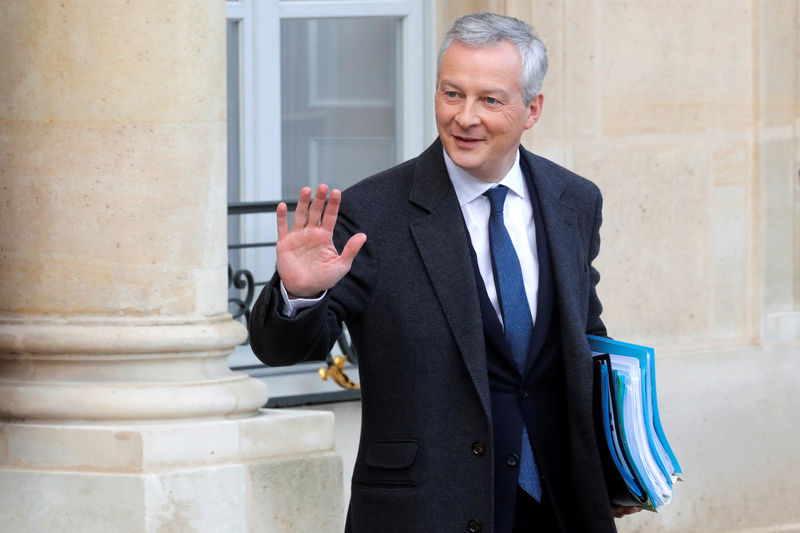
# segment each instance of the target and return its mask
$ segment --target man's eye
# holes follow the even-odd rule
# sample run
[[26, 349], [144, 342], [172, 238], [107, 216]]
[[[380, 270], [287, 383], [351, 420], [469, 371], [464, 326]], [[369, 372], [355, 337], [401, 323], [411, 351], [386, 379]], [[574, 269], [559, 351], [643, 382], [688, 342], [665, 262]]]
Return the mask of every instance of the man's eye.
[[457, 97], [457, 93], [454, 91], [445, 91], [445, 95], [449, 98], [455, 98]]
[[494, 105], [499, 103], [499, 102], [496, 98], [492, 97], [486, 97], [485, 102], [491, 105]]

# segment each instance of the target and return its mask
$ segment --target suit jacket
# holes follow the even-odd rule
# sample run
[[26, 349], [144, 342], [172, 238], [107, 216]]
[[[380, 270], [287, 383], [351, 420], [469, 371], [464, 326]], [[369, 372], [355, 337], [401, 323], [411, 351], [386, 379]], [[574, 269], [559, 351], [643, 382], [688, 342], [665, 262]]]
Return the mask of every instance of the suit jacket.
[[[311, 359], [324, 360], [346, 322], [359, 359], [362, 399], [361, 438], [353, 475], [347, 529], [353, 532], [380, 532], [494, 530], [493, 417], [487, 365], [487, 347], [477, 283], [470, 256], [471, 248], [459, 204], [444, 164], [441, 143], [437, 140], [422, 155], [364, 180], [344, 192], [333, 239], [339, 250], [353, 233], [364, 232], [368, 238], [347, 276], [328, 292], [321, 303], [288, 319], [279, 312], [280, 295], [277, 274], [265, 287], [254, 305], [250, 325], [251, 347], [259, 358], [269, 365], [287, 365]], [[559, 319], [565, 407], [569, 422], [564, 444], [567, 468], [559, 475], [574, 488], [575, 502], [560, 502], [569, 509], [571, 531], [615, 531], [594, 434], [592, 411], [592, 362], [585, 334], [605, 334], [595, 286], [600, 276], [591, 264], [598, 252], [602, 200], [596, 185], [522, 148], [521, 153], [533, 176], [548, 240]]]

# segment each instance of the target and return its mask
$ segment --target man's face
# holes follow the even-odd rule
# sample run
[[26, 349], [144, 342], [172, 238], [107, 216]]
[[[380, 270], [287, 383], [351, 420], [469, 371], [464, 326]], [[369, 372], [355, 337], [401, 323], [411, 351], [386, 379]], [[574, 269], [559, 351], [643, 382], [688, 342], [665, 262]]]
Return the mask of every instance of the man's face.
[[529, 105], [525, 105], [519, 86], [521, 74], [521, 58], [515, 46], [507, 41], [484, 47], [472, 47], [455, 40], [444, 54], [440, 67], [435, 102], [435, 110], [438, 133], [448, 155], [454, 163], [480, 180], [494, 183], [503, 178], [514, 162], [523, 132], [535, 124], [541, 114], [542, 96], [538, 95]]

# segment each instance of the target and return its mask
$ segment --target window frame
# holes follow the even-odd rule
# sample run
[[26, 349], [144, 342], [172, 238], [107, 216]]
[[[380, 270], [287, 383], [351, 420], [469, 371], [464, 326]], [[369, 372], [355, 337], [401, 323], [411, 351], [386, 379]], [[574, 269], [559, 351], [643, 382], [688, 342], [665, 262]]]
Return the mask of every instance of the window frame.
[[432, 139], [429, 126], [432, 113], [428, 104], [433, 88], [428, 68], [418, 68], [421, 60], [426, 67], [431, 63], [425, 60], [428, 39], [426, 35], [431, 29], [432, 0], [243, 0], [226, 2], [227, 19], [238, 21], [240, 30], [240, 189], [244, 200], [261, 202], [282, 200], [280, 179], [254, 179], [255, 176], [271, 176], [276, 168], [281, 169], [281, 78], [275, 75], [281, 68], [280, 43], [280, 23], [282, 19], [369, 17], [396, 17], [402, 19], [402, 63], [400, 111], [399, 162], [418, 155]]
[[[398, 101], [397, 160], [402, 161], [418, 155], [436, 136], [433, 110], [434, 68], [434, 0], [241, 0], [226, 2], [226, 19], [238, 23], [239, 47], [239, 155], [239, 182], [240, 200], [248, 202], [273, 202], [281, 200], [282, 137], [281, 124], [281, 21], [285, 19], [306, 19], [358, 17], [395, 17], [400, 19], [400, 34], [401, 72], [397, 80], [401, 96]], [[229, 360], [232, 368], [240, 368], [269, 383], [272, 390], [269, 406], [295, 405], [357, 399], [359, 395], [344, 389], [334, 389], [316, 375], [321, 363], [301, 364], [291, 370], [261, 367], [248, 345], [237, 348]], [[256, 220], [243, 218], [239, 223], [242, 240], [248, 242], [265, 242], [276, 239], [275, 228]], [[264, 278], [267, 265], [255, 264], [252, 271]], [[358, 380], [357, 366], [348, 368], [354, 380]]]

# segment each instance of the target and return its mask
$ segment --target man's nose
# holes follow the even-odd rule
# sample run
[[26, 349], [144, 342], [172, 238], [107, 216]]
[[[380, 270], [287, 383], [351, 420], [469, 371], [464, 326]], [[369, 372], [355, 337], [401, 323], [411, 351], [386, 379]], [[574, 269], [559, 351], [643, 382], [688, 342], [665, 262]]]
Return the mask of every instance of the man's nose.
[[464, 129], [468, 129], [470, 127], [476, 125], [481, 121], [476, 108], [476, 103], [474, 100], [466, 99], [456, 115], [455, 119], [459, 126]]

